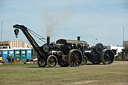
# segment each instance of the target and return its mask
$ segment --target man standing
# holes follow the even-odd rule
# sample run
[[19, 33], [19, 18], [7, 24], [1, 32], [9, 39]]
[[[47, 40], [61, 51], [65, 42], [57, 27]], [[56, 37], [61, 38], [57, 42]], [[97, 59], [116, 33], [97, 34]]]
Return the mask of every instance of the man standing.
[[9, 63], [12, 63], [12, 56], [11, 58], [10, 54], [9, 52], [7, 58]]

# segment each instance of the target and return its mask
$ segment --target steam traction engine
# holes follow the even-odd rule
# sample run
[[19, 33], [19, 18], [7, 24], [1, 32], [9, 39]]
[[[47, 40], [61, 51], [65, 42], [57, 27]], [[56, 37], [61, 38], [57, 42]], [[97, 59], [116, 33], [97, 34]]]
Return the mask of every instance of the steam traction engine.
[[100, 43], [99, 43], [94, 46], [90, 47], [87, 43], [86, 41], [80, 41], [80, 37], [77, 38], [77, 40], [71, 40], [61, 39], [57, 40], [55, 44], [54, 43], [50, 43], [50, 37], [47, 37], [47, 43], [41, 46], [39, 46], [32, 36], [31, 36], [29, 32], [32, 31], [26, 27], [22, 25], [14, 25], [15, 30], [14, 31], [16, 36], [18, 35], [19, 31], [19, 29], [22, 30], [22, 31], [33, 47], [37, 53], [39, 57], [37, 62], [40, 68], [41, 67], [45, 67], [47, 64], [50, 67], [55, 67], [57, 63], [62, 67], [68, 67], [70, 65], [71, 67], [75, 67], [80, 65], [82, 64], [86, 64], [88, 60], [94, 64], [100, 64], [102, 62], [104, 64], [111, 64], [114, 60], [114, 55], [113, 51], [104, 48], [104, 46]]

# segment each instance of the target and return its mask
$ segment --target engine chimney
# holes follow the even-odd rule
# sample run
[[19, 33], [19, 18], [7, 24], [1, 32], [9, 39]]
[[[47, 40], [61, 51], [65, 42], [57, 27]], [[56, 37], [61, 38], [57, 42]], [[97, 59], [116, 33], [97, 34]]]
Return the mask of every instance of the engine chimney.
[[80, 41], [80, 36], [77, 36], [77, 40]]
[[50, 42], [50, 36], [47, 36], [47, 43], [49, 46]]

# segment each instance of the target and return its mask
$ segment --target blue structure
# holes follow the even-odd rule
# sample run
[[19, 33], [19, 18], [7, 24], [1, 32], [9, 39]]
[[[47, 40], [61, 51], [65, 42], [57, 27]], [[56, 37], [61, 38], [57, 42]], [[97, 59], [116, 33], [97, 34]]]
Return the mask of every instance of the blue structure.
[[26, 55], [28, 60], [31, 60], [32, 56], [32, 50], [31, 49], [27, 49], [26, 51]]
[[22, 62], [26, 62], [26, 60], [31, 60], [32, 58], [32, 49], [28, 49], [24, 48], [26, 49], [20, 48], [22, 49], [18, 48], [20, 49], [0, 49], [0, 56], [4, 58], [3, 59], [6, 61], [4, 62], [9, 62], [7, 58], [9, 54], [12, 58], [12, 59], [17, 58], [19, 58]]
[[7, 57], [8, 55], [8, 50], [5, 50], [1, 49], [0, 52], [3, 58], [7, 63], [8, 61]]
[[13, 60], [14, 58], [14, 50], [13, 49], [9, 49], [8, 51], [8, 55], [9, 53]]
[[26, 50], [22, 49], [21, 51], [20, 49], [20, 59], [22, 62], [26, 62], [27, 58], [26, 57]]

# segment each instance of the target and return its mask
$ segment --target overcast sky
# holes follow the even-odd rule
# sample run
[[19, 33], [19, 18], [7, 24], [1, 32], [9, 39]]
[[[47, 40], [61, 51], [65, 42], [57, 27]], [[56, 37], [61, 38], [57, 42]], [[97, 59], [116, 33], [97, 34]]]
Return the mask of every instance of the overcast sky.
[[18, 24], [24, 25], [30, 29], [44, 37], [48, 36], [47, 35], [51, 36], [51, 41], [55, 41], [58, 39], [62, 38], [71, 39], [75, 40], [77, 36], [81, 36], [81, 40], [85, 40], [86, 41], [90, 44], [95, 44], [98, 42], [100, 42], [106, 45], [114, 45], [112, 44], [118, 45], [122, 45], [123, 37], [123, 26], [124, 28], [124, 40], [128, 41], [128, 0], [0, 0], [0, 25], [1, 27], [3, 21], [2, 38], [2, 40], [5, 41], [9, 40], [10, 41], [15, 41], [13, 40], [19, 41], [23, 41], [27, 42], [27, 38], [23, 35], [21, 31], [17, 39], [15, 37], [13, 30], [13, 25]]

